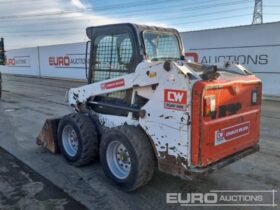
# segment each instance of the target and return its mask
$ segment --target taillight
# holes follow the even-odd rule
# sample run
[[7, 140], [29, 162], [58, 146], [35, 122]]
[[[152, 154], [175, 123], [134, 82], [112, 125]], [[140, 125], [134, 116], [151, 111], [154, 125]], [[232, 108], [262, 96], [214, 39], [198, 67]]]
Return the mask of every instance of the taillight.
[[204, 99], [204, 116], [214, 116], [212, 115], [216, 114], [216, 97], [215, 95], [211, 95], [209, 96], [205, 96]]
[[256, 88], [257, 89], [253, 89], [252, 92], [251, 97], [251, 101], [252, 105], [256, 105], [258, 102], [258, 89]]

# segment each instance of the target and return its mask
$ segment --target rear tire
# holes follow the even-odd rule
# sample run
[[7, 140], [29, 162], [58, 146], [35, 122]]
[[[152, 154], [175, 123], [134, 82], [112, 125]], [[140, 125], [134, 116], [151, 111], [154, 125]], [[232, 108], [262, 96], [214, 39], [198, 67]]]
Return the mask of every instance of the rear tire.
[[76, 166], [80, 166], [85, 165], [98, 158], [98, 140], [95, 128], [90, 118], [85, 115], [79, 113], [75, 113], [66, 116], [61, 119], [59, 123], [58, 130], [58, 145], [61, 152], [67, 161]]
[[118, 126], [120, 127], [113, 128], [103, 135], [100, 145], [100, 159], [104, 170], [107, 175], [114, 180], [115, 183], [121, 188], [126, 191], [132, 191], [148, 183], [151, 179], [153, 175], [155, 167], [155, 159], [152, 147], [147, 136], [140, 128], [128, 125]]

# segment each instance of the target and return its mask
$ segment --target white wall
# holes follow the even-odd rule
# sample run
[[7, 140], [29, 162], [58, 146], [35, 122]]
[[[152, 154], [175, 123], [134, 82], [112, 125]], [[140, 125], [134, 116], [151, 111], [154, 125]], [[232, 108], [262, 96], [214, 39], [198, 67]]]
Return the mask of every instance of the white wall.
[[25, 48], [23, 49], [10, 50], [6, 53], [7, 59], [6, 66], [0, 66], [0, 71], [4, 73], [27, 75], [38, 76], [39, 74], [38, 52], [38, 48]]
[[41, 76], [52, 77], [64, 78], [81, 79], [86, 79], [85, 68], [85, 55], [86, 43], [75, 43], [73, 44], [68, 44], [49, 46], [40, 47], [40, 59], [39, 57], [41, 68]]
[[48, 77], [61, 78], [82, 80], [86, 80], [85, 67], [85, 55], [86, 43], [74, 43], [72, 44], [68, 44], [48, 46], [10, 50], [6, 53], [7, 57], [6, 66], [0, 66], [0, 71], [4, 73], [11, 74], [28, 75], [35, 76]]
[[[266, 24], [217, 29], [189, 32], [182, 32], [181, 34], [187, 53], [194, 53], [198, 56], [198, 62], [206, 64], [220, 62], [224, 60], [236, 60], [247, 67], [263, 80], [263, 92], [265, 95], [280, 96], [280, 22]], [[49, 46], [45, 46], [37, 48], [30, 48], [11, 50], [7, 52], [8, 62], [7, 66], [3, 67], [0, 66], [0, 71], [5, 73], [31, 75], [36, 76], [51, 77], [73, 79], [86, 79], [85, 72], [85, 43], [68, 44]], [[194, 58], [192, 54], [189, 58]]]
[[[185, 46], [185, 50], [189, 53], [196, 53], [198, 56], [198, 62], [206, 64], [212, 64], [226, 60], [237, 61], [247, 67], [259, 77], [263, 82], [263, 92], [265, 95], [280, 96], [280, 22], [272, 23], [260, 25], [256, 25], [217, 29], [181, 33], [182, 38]], [[189, 58], [193, 59], [192, 54]]]

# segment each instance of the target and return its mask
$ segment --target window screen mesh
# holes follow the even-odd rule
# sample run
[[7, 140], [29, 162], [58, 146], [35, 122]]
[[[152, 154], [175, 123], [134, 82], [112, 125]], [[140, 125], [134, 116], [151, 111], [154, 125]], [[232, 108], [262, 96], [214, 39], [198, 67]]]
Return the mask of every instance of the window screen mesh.
[[113, 34], [111, 35], [100, 36], [96, 38], [94, 43], [95, 55], [95, 61], [93, 67], [93, 82], [96, 82], [116, 77], [122, 76], [128, 73], [128, 65], [131, 60], [133, 52], [131, 40], [128, 34]]
[[168, 58], [169, 59], [179, 59], [180, 57], [180, 50], [178, 41], [177, 37], [173, 34], [156, 32], [145, 32], [144, 35], [144, 40], [146, 51], [148, 58], [152, 60], [152, 59], [159, 60]]
[[[94, 51], [95, 49], [94, 58], [93, 73], [92, 82], [97, 82], [117, 77], [122, 76], [128, 73], [128, 67], [131, 61], [133, 55], [133, 51], [131, 39], [129, 34], [124, 33], [122, 34], [117, 34], [103, 35], [96, 38], [94, 42]], [[106, 97], [115, 98], [119, 98], [123, 99], [127, 98], [127, 91], [120, 91], [107, 94], [106, 93]]]

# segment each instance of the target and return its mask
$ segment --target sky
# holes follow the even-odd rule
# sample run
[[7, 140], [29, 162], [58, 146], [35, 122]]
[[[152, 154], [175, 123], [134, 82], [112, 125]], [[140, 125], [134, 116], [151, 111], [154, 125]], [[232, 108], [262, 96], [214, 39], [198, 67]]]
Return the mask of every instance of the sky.
[[[0, 36], [5, 38], [6, 49], [12, 49], [39, 46], [86, 41], [85, 27], [116, 23], [128, 22], [176, 28], [180, 31], [189, 31], [243, 25], [247, 25], [252, 23], [254, 4], [254, 0], [150, 0], [46, 0], [0, 0]], [[263, 0], [263, 12], [264, 22], [271, 22], [280, 21], [280, 0]]]

